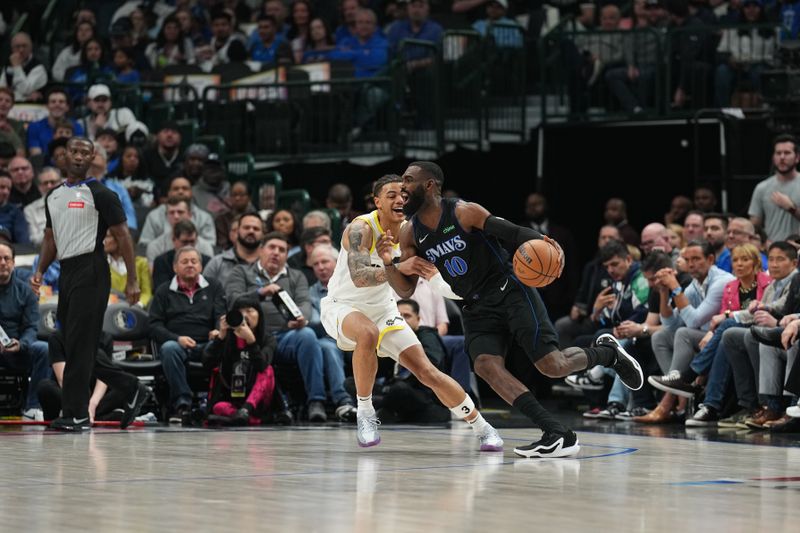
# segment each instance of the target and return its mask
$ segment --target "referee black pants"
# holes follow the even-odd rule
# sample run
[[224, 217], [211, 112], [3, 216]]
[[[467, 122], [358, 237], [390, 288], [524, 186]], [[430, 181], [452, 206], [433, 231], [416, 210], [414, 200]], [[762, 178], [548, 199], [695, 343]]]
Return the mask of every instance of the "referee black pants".
[[65, 418], [88, 418], [88, 406], [90, 395], [91, 378], [94, 370], [99, 338], [110, 291], [110, 274], [107, 262], [103, 255], [93, 253], [62, 260], [59, 284], [59, 297], [57, 314], [64, 337], [65, 365], [63, 381], [62, 413]]

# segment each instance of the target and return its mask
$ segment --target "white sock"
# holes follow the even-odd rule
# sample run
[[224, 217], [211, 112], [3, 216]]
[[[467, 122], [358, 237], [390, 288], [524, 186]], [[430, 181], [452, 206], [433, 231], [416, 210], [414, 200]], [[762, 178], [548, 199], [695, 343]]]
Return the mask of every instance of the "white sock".
[[479, 435], [483, 433], [489, 426], [488, 422], [484, 419], [481, 413], [479, 412], [476, 417], [472, 420], [467, 422], [474, 431]]
[[372, 395], [365, 397], [356, 396], [357, 400], [357, 416], [375, 416], [375, 410], [372, 403]]

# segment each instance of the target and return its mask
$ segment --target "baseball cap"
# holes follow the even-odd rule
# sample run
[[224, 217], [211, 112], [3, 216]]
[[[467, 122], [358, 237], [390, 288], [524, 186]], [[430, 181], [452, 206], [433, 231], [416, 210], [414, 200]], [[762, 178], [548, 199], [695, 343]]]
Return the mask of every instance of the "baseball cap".
[[185, 153], [185, 157], [195, 156], [200, 157], [204, 159], [208, 159], [210, 150], [206, 145], [199, 143], [195, 143], [188, 146]]
[[219, 154], [215, 153], [209, 153], [205, 162], [205, 164], [210, 165], [222, 166], [223, 162]]
[[101, 84], [96, 84], [91, 86], [88, 92], [88, 99], [93, 100], [102, 96], [111, 97], [110, 89], [107, 85]]

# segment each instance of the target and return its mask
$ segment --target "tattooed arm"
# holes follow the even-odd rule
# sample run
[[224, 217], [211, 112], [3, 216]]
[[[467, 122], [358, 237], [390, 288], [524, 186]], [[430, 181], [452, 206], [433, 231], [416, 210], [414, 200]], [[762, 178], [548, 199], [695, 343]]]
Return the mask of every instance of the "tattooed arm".
[[346, 229], [343, 242], [348, 254], [348, 265], [352, 281], [356, 287], [369, 287], [376, 286], [387, 281], [386, 275], [383, 268], [373, 266], [370, 256], [370, 250], [372, 242], [372, 228], [362, 220], [354, 220]]

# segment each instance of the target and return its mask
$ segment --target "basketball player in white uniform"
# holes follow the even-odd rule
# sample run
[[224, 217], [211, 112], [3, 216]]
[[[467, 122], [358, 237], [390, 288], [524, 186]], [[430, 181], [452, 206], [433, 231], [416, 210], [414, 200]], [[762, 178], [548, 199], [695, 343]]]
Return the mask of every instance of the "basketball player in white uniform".
[[[328, 294], [321, 302], [321, 321], [327, 333], [336, 340], [342, 350], [353, 351], [353, 366], [357, 395], [357, 437], [359, 446], [366, 447], [377, 445], [380, 441], [377, 427], [379, 423], [372, 402], [372, 391], [378, 365], [376, 356], [391, 357], [416, 376], [421, 383], [433, 390], [441, 402], [459, 417], [469, 423], [480, 440], [480, 451], [502, 451], [503, 442], [494, 428], [483, 419], [471, 399], [455, 380], [438, 370], [427, 358], [415, 334], [401, 317], [386, 277], [383, 261], [377, 253], [376, 244], [386, 231], [398, 236], [405, 221], [403, 212], [402, 181], [398, 175], [389, 175], [378, 179], [373, 190], [377, 209], [369, 214], [358, 217], [350, 223], [343, 234], [341, 251], [332, 277], [328, 285]], [[417, 257], [396, 266], [403, 272], [429, 277], [437, 271], [431, 264]], [[394, 244], [394, 257], [399, 258], [400, 252], [399, 245]]]

